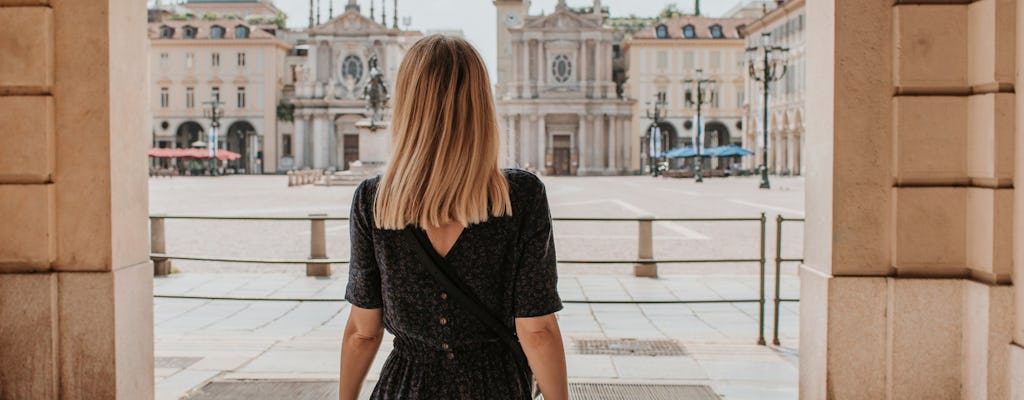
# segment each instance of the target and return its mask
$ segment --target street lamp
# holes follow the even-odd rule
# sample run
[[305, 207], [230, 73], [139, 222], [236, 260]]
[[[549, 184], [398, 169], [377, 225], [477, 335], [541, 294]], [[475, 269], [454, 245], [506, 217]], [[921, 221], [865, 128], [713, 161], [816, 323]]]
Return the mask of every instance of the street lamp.
[[696, 84], [696, 100], [694, 100], [692, 95], [688, 92], [686, 96], [686, 101], [688, 106], [696, 105], [697, 108], [695, 126], [696, 124], [696, 138], [694, 145], [696, 151], [695, 182], [699, 183], [703, 182], [702, 171], [703, 160], [702, 149], [704, 141], [703, 134], [703, 130], [704, 126], [702, 116], [702, 106], [707, 98], [711, 96], [705, 96], [706, 84], [711, 86], [712, 92], [716, 81], [712, 79], [703, 78], [702, 73], [702, 69], [696, 69], [696, 79], [687, 79], [682, 82], [689, 84]]
[[[760, 188], [769, 190], [770, 186], [768, 176], [768, 131], [769, 109], [768, 104], [770, 83], [781, 79], [787, 71], [785, 56], [789, 49], [781, 46], [771, 46], [770, 32], [764, 32], [761, 37], [761, 46], [747, 47], [746, 51], [748, 56], [748, 72], [752, 79], [762, 83], [763, 96], [763, 144], [762, 148], [763, 156], [761, 171], [761, 179]], [[762, 51], [762, 65], [760, 69], [755, 66], [758, 50]]]
[[647, 144], [648, 166], [651, 170], [652, 176], [658, 176], [659, 172], [656, 163], [656, 152], [661, 150], [659, 145], [659, 149], [655, 149], [655, 144], [662, 144], [667, 142], [660, 137], [656, 139], [654, 135], [659, 135], [660, 128], [659, 127], [666, 117], [667, 98], [666, 93], [662, 92], [655, 93], [655, 103], [647, 102], [648, 107], [653, 107], [653, 109], [649, 108], [646, 112], [647, 118], [654, 121], [648, 129], [647, 138]]
[[219, 94], [214, 94], [211, 101], [203, 102], [210, 107], [203, 109], [204, 117], [211, 119], [211, 126], [207, 144], [213, 164], [212, 175], [217, 177], [217, 163], [218, 137], [220, 122], [220, 118], [223, 117], [223, 107], [219, 107], [225, 103], [219, 101]]

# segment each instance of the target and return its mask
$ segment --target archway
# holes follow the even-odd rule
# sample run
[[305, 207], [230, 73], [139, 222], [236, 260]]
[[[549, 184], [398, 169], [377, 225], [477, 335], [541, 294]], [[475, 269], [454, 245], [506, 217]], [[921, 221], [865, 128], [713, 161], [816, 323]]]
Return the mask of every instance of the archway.
[[200, 124], [194, 121], [186, 121], [177, 128], [175, 136], [175, 148], [191, 148], [193, 143], [200, 140], [202, 136], [203, 128]]
[[[705, 123], [704, 130], [705, 137], [704, 142], [706, 148], [724, 146], [732, 144], [729, 129], [722, 121], [710, 121]], [[724, 169], [729, 168], [731, 164], [740, 162], [739, 157], [731, 157], [727, 158], [715, 158], [711, 160], [712, 167], [716, 169]]]
[[[683, 139], [679, 137], [676, 127], [671, 123], [667, 121], [661, 121], [657, 125], [661, 132], [661, 151], [668, 151], [683, 145]], [[680, 159], [669, 159], [669, 168], [672, 169], [678, 168], [684, 161]]]
[[254, 127], [248, 122], [243, 120], [232, 123], [229, 127], [225, 139], [226, 149], [241, 155], [239, 159], [228, 162], [225, 168], [234, 169], [236, 173], [258, 173], [255, 154], [256, 149], [255, 136], [256, 132]]

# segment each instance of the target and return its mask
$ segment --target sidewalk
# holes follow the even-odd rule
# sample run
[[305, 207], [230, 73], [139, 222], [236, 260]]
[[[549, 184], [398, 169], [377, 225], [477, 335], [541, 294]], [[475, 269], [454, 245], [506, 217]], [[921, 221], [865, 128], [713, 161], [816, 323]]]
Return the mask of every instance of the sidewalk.
[[[758, 303], [664, 304], [579, 304], [575, 300], [653, 300], [757, 298], [758, 285], [756, 275], [670, 276], [657, 279], [585, 275], [560, 277], [559, 290], [567, 304], [558, 315], [566, 345], [569, 375], [572, 382], [707, 385], [724, 399], [793, 399], [797, 397], [797, 367], [798, 303], [783, 303], [780, 324], [781, 347], [757, 346]], [[349, 311], [347, 303], [335, 301], [302, 302], [294, 301], [211, 300], [158, 298], [154, 299], [157, 400], [182, 398], [211, 382], [230, 382], [246, 380], [281, 381], [324, 381], [337, 379], [342, 330]], [[292, 274], [210, 274], [188, 273], [154, 279], [156, 295], [299, 299], [336, 299], [343, 296], [346, 277], [313, 278]], [[374, 381], [392, 343], [388, 335], [368, 377]], [[784, 297], [798, 297], [798, 283], [793, 276], [783, 276]], [[648, 345], [655, 355], [630, 355], [623, 347]], [[771, 314], [773, 310], [770, 300], [766, 307], [765, 334], [771, 342]]]

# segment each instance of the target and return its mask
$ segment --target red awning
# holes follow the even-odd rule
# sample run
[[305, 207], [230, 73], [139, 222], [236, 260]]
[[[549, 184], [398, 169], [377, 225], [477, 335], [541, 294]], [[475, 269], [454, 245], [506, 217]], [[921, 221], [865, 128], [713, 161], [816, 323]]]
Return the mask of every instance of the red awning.
[[[207, 159], [211, 158], [208, 149], [198, 148], [151, 148], [146, 152], [150, 157], [161, 158], [188, 158]], [[241, 158], [240, 154], [226, 150], [220, 149], [217, 152], [217, 159], [223, 161], [233, 161]]]

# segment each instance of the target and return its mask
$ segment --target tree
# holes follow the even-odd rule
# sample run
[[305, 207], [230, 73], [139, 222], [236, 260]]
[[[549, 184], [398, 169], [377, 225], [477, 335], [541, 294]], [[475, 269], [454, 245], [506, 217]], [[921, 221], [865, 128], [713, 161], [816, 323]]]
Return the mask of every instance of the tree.
[[680, 10], [678, 5], [674, 3], [669, 3], [658, 15], [659, 19], [666, 19], [686, 15]]

